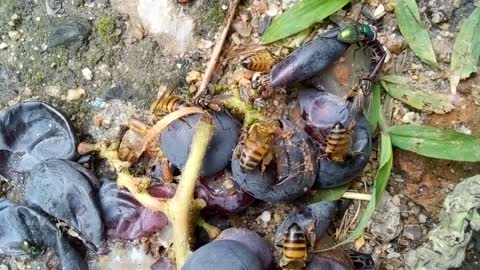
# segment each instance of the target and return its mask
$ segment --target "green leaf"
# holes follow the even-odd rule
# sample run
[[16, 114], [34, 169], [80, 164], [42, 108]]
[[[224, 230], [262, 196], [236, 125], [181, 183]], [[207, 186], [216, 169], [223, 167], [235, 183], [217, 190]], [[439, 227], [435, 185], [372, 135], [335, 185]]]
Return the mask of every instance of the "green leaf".
[[393, 163], [392, 146], [390, 136], [387, 134], [381, 133], [381, 145], [380, 162], [374, 182], [374, 191], [372, 197], [367, 206], [357, 226], [354, 231], [350, 234], [348, 238], [335, 246], [343, 245], [353, 241], [362, 235], [364, 231], [376, 208], [381, 201], [389, 179]]
[[411, 50], [423, 61], [433, 67], [438, 67], [438, 65], [433, 49], [429, 34], [425, 26], [421, 20], [419, 11], [415, 0], [397, 0], [396, 5], [395, 12], [400, 31], [407, 42]]
[[410, 106], [421, 111], [432, 112], [439, 114], [443, 114], [452, 110], [454, 107], [451, 103], [447, 95], [439, 93], [428, 93], [412, 88], [407, 82], [407, 78], [399, 76], [383, 76], [381, 79], [381, 85], [389, 95], [396, 99], [401, 101]]
[[341, 186], [333, 188], [327, 189], [323, 189], [319, 190], [311, 197], [306, 200], [311, 203], [312, 203], [320, 201], [334, 201], [340, 199], [344, 193], [348, 190], [350, 184], [346, 184]]
[[337, 11], [347, 4], [350, 0], [302, 0], [276, 18], [268, 28], [264, 34], [262, 40], [264, 44], [270, 43], [284, 38], [299, 32], [321, 21]]
[[450, 86], [451, 92], [455, 94], [460, 80], [469, 77], [471, 73], [475, 72], [477, 69], [477, 65], [480, 55], [480, 40], [479, 36], [480, 22], [480, 8], [476, 8], [471, 14], [463, 23], [459, 33], [458, 34], [452, 49], [450, 71]]
[[366, 117], [368, 121], [369, 127], [370, 132], [373, 133], [377, 127], [381, 111], [381, 102], [380, 91], [380, 87], [379, 83], [375, 83], [372, 88], [372, 98], [371, 103], [369, 109], [366, 113]]
[[394, 126], [389, 129], [393, 144], [397, 147], [406, 150], [411, 151], [424, 156], [441, 159], [476, 162], [480, 162], [480, 138], [449, 130], [440, 129], [432, 127], [419, 125], [401, 125], [397, 126]]

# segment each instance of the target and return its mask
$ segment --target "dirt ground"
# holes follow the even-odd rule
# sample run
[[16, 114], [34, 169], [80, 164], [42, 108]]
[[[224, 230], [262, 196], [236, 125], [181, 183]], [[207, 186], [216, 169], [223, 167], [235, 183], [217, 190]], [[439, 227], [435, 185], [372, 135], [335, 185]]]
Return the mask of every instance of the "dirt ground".
[[[188, 83], [186, 79], [191, 71], [203, 72], [225, 17], [228, 0], [192, 0], [190, 4], [180, 5], [171, 0], [172, 13], [186, 14], [193, 22], [191, 33], [187, 33], [188, 46], [180, 52], [171, 39], [139, 25], [139, 19], [135, 15], [135, 4], [140, 1], [104, 0], [44, 0], [1, 0], [0, 5], [0, 45], [0, 67], [0, 110], [23, 100], [42, 100], [58, 107], [72, 120], [80, 139], [97, 140], [116, 137], [120, 133], [116, 128], [126, 124], [127, 118], [134, 116], [149, 120], [148, 110], [160, 86], [174, 87], [187, 99], [193, 96], [198, 86], [195, 82]], [[445, 197], [462, 178], [480, 173], [480, 164], [436, 160], [395, 149], [394, 167], [387, 190], [386, 200], [390, 201], [398, 212], [393, 214], [393, 232], [387, 233], [389, 240], [379, 238], [388, 225], [373, 221], [361, 239], [353, 244], [361, 251], [372, 254], [382, 269], [403, 269], [402, 255], [418, 246], [427, 239], [427, 232], [435, 225]], [[361, 20], [368, 19], [362, 9], [374, 10], [381, 5], [387, 10], [381, 18], [367, 20], [379, 29], [379, 39], [390, 52], [382, 74], [408, 75], [412, 82], [428, 92], [449, 93], [448, 74], [451, 48], [461, 20], [473, 10], [474, 1], [423, 0], [418, 2], [422, 17], [429, 29], [440, 68], [436, 70], [422, 63], [409, 51], [399, 31], [393, 11], [394, 0], [368, 0], [361, 3], [356, 1], [348, 7], [349, 14]], [[389, 113], [391, 124], [420, 123], [437, 127], [450, 128], [480, 136], [480, 75], [461, 83], [459, 98], [453, 111], [440, 115], [419, 112], [387, 97], [384, 101], [385, 110]], [[275, 15], [293, 4], [296, 0], [256, 0], [242, 2], [227, 42], [226, 48], [259, 42], [258, 30], [266, 13]], [[247, 227], [256, 231], [270, 241], [279, 223], [291, 212], [304, 204], [303, 199], [287, 204], [256, 203], [243, 214], [229, 218], [230, 226]], [[92, 28], [80, 48], [50, 47], [53, 33], [66, 23], [85, 19]], [[50, 269], [45, 263], [51, 252], [34, 259], [4, 257], [0, 269]], [[221, 68], [212, 78], [223, 83], [242, 83], [243, 75], [238, 61], [231, 61]], [[351, 190], [365, 192], [372, 186], [377, 164], [376, 146], [370, 162], [361, 176], [352, 183]], [[480, 269], [478, 250], [472, 245], [468, 250], [463, 269]], [[2, 196], [18, 202], [23, 201], [21, 183]], [[345, 232], [335, 230], [342, 219], [343, 212], [329, 230], [338, 240], [345, 236]], [[359, 205], [366, 206], [365, 202], [354, 201], [344, 214], [352, 219]], [[108, 118], [100, 109], [107, 105], [116, 107], [114, 117]], [[100, 127], [95, 120], [102, 116], [110, 128]], [[110, 176], [108, 170], [98, 169], [99, 176]], [[357, 219], [347, 226], [348, 231], [354, 229]], [[113, 99], [121, 101], [112, 106]]]

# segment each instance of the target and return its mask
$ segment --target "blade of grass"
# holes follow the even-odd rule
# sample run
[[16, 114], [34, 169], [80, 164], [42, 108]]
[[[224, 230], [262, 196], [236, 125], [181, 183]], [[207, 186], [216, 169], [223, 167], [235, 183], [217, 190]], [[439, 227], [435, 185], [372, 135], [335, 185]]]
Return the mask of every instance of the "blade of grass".
[[366, 117], [368, 121], [369, 127], [370, 132], [373, 133], [377, 127], [379, 119], [381, 104], [380, 90], [380, 86], [379, 83], [375, 83], [372, 89], [372, 98], [371, 103], [369, 109], [366, 113]]
[[376, 208], [381, 201], [389, 179], [393, 163], [392, 146], [390, 136], [386, 133], [381, 132], [381, 136], [380, 147], [381, 147], [380, 162], [378, 170], [374, 180], [374, 191], [370, 200], [357, 226], [353, 232], [344, 240], [335, 246], [335, 247], [343, 245], [352, 242], [363, 234], [364, 230], [367, 226]]
[[337, 11], [347, 4], [350, 0], [302, 0], [276, 18], [267, 29], [262, 38], [263, 43], [267, 44], [284, 38], [299, 32], [321, 21]]
[[480, 22], [480, 7], [477, 7], [463, 23], [459, 33], [456, 38], [452, 49], [450, 71], [450, 89], [452, 94], [456, 94], [456, 89], [461, 79], [468, 78], [471, 74], [477, 70], [477, 64], [479, 60], [480, 52], [480, 40], [479, 36]]
[[479, 162], [480, 160], [480, 138], [449, 130], [440, 129], [432, 127], [419, 125], [402, 125], [391, 127], [389, 130], [392, 140], [393, 145], [404, 150], [411, 151], [424, 156], [435, 158], [460, 161]]
[[307, 199], [308, 202], [313, 203], [321, 201], [334, 201], [340, 199], [344, 193], [348, 190], [350, 184], [346, 184], [341, 186], [333, 188], [325, 189], [318, 190], [314, 195]]
[[401, 101], [410, 106], [421, 111], [432, 112], [439, 114], [443, 114], [452, 110], [454, 107], [451, 103], [447, 95], [439, 93], [427, 93], [412, 87], [407, 83], [407, 78], [399, 76], [383, 76], [381, 79], [381, 85], [389, 95], [396, 99]]
[[400, 31], [407, 42], [411, 50], [423, 61], [433, 67], [438, 67], [438, 65], [433, 49], [429, 33], [421, 20], [419, 11], [415, 0], [397, 0], [396, 5], [395, 12]]

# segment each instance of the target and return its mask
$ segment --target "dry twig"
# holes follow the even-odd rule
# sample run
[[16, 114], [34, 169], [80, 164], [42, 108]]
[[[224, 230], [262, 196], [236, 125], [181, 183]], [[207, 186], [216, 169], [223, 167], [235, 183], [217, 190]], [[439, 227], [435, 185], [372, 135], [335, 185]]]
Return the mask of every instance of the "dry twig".
[[213, 50], [210, 60], [208, 64], [200, 85], [198, 90], [195, 96], [195, 100], [202, 95], [206, 91], [208, 83], [209, 83], [214, 70], [220, 55], [226, 38], [230, 28], [230, 26], [236, 13], [236, 10], [239, 4], [240, 0], [232, 0], [229, 10], [228, 17], [223, 30], [219, 39]]

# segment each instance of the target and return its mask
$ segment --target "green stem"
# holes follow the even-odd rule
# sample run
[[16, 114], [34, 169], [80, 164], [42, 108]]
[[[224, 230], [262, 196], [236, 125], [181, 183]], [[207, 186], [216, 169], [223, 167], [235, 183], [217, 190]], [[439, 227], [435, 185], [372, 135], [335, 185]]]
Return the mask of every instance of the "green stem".
[[224, 101], [224, 106], [228, 109], [233, 111], [244, 115], [244, 124], [248, 126], [258, 121], [262, 121], [266, 120], [262, 113], [257, 110], [252, 106], [246, 102], [242, 101], [239, 91], [239, 87], [232, 87], [231, 91], [233, 95]]
[[193, 203], [193, 198], [195, 185], [200, 173], [209, 142], [213, 134], [214, 126], [209, 118], [208, 122], [203, 119], [198, 122], [192, 142], [190, 153], [184, 168], [175, 196], [169, 201], [168, 214], [169, 219], [173, 226], [174, 234], [173, 248], [175, 254], [177, 269], [181, 269], [190, 251], [189, 240], [191, 233], [191, 229], [189, 216]]

